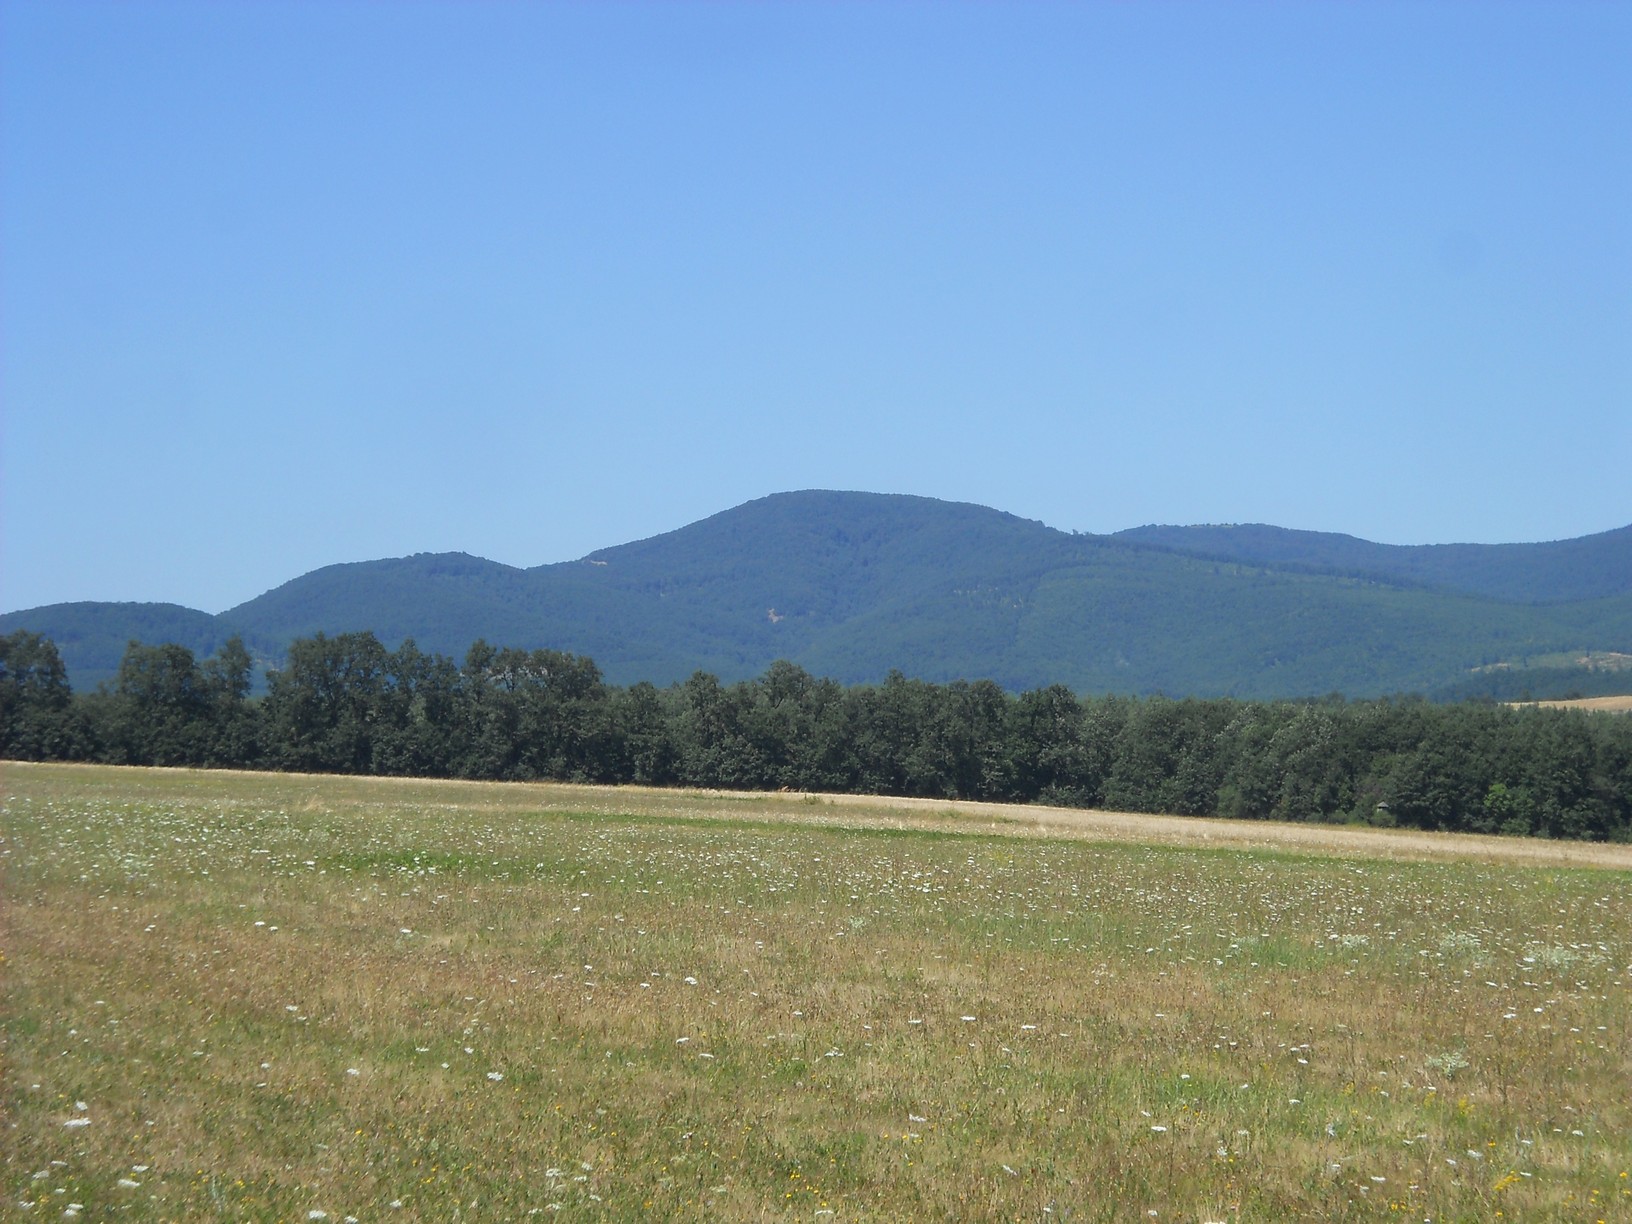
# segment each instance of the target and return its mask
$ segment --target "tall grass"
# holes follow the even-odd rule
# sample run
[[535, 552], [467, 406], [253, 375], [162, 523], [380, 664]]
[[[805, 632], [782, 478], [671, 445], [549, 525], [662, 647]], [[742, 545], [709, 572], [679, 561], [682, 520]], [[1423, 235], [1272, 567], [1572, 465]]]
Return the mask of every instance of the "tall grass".
[[537, 1214], [816, 1219], [1607, 1219], [1632, 1217], [1632, 877], [1623, 871], [1443, 858], [1421, 860], [1022, 837], [976, 813], [638, 792], [7, 765], [0, 833], [0, 953], [4, 954], [3, 1209], [21, 1219], [516, 1219]]

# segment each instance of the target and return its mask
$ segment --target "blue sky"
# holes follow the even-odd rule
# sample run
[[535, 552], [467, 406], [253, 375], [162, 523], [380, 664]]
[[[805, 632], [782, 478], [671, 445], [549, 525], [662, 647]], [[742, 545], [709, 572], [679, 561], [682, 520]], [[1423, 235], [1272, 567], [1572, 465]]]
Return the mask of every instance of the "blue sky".
[[1619, 3], [1085, 4], [4, 3], [0, 15], [0, 610], [75, 599], [167, 600], [218, 612], [321, 564], [452, 549], [528, 566], [663, 532], [769, 492], [814, 487], [913, 493], [994, 506], [1065, 529], [1102, 532], [1152, 522], [1268, 522], [1401, 543], [1559, 539], [1632, 523], [1632, 5]]

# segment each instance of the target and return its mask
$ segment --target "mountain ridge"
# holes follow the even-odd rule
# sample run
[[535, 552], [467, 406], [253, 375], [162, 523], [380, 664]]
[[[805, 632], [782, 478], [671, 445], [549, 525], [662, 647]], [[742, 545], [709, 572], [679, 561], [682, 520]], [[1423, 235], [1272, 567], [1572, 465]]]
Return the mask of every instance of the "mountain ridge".
[[[1359, 574], [1436, 589], [1456, 589], [1516, 603], [1569, 602], [1632, 590], [1632, 525], [1568, 539], [1533, 543], [1388, 545], [1341, 533], [1324, 533], [1252, 523], [1137, 527], [1114, 533], [1115, 537], [1196, 556], [1237, 560], [1284, 567], [1296, 565], [1310, 572]], [[1612, 557], [1613, 565], [1595, 564]]]
[[175, 605], [61, 604], [0, 615], [0, 633], [25, 628], [56, 639], [77, 688], [111, 676], [126, 636], [180, 641], [202, 655], [235, 630], [269, 663], [296, 637], [367, 629], [391, 646], [411, 636], [421, 648], [461, 658], [473, 640], [587, 653], [614, 683], [670, 682], [704, 669], [728, 681], [757, 674], [778, 657], [846, 682], [878, 681], [892, 668], [928, 680], [991, 678], [1012, 689], [1062, 683], [1079, 691], [1255, 696], [1370, 695], [1523, 682], [1477, 669], [1570, 651], [1632, 651], [1632, 526], [1565, 541], [1509, 545], [1378, 545], [1355, 537], [1258, 525], [1134, 528], [1104, 536], [1067, 532], [989, 507], [906, 495], [806, 490], [768, 495], [659, 535], [595, 550], [576, 560], [520, 568], [455, 551], [324, 566], [214, 616]]

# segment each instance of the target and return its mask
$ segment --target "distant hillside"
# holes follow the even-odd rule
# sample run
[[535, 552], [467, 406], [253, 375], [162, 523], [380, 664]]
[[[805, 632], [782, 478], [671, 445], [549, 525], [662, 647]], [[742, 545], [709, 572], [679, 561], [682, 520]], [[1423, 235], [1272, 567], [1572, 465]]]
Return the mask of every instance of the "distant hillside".
[[1408, 546], [1377, 544], [1346, 535], [1293, 530], [1258, 524], [1175, 527], [1149, 526], [1116, 532], [1115, 539], [1167, 548], [1192, 555], [1272, 567], [1359, 576], [1522, 603], [1564, 603], [1632, 592], [1632, 526], [1570, 540], [1522, 544], [1455, 544]]
[[296, 578], [222, 614], [221, 620], [250, 628], [261, 637], [282, 642], [324, 631], [331, 633], [370, 629], [383, 640], [397, 642], [412, 636], [423, 648], [461, 654], [476, 637], [484, 636], [496, 644], [531, 642], [541, 634], [536, 584], [527, 571], [461, 553], [420, 554], [403, 558], [332, 565]]
[[[23, 629], [45, 634], [55, 642], [69, 672], [75, 690], [86, 691], [114, 678], [128, 642], [133, 639], [149, 643], [176, 642], [187, 646], [201, 657], [215, 652], [235, 631], [228, 620], [179, 605], [164, 603], [112, 602], [85, 601], [51, 605], [0, 616], [0, 635]], [[276, 642], [258, 652], [268, 658], [281, 654], [283, 642]]]
[[[61, 605], [0, 616], [0, 633], [22, 626], [58, 639], [76, 686], [115, 667], [126, 637], [181, 641], [203, 655], [235, 628], [258, 650], [274, 653], [294, 637], [370, 629], [390, 646], [412, 636], [421, 648], [461, 658], [473, 640], [589, 654], [614, 683], [669, 683], [705, 669], [728, 681], [760, 674], [777, 657], [847, 682], [878, 681], [893, 668], [931, 681], [988, 677], [1014, 690], [1061, 683], [1078, 691], [1274, 697], [1415, 692], [1491, 697], [1564, 696], [1574, 678], [1569, 652], [1632, 652], [1632, 528], [1554, 544], [1407, 548], [1277, 528], [1143, 528], [1110, 536], [1075, 535], [984, 507], [907, 496], [809, 491], [765, 497], [660, 536], [597, 551], [578, 561], [522, 570], [462, 554], [431, 554], [329, 567], [304, 575], [214, 618], [168, 605]], [[1595, 675], [1593, 692], [1622, 680]]]
[[903, 635], [918, 642], [908, 657], [881, 662], [876, 650], [846, 662], [844, 679], [913, 667], [926, 653], [942, 658], [939, 670], [973, 665], [993, 645], [986, 615], [969, 612], [969, 592], [987, 588], [1030, 589], [1041, 575], [1105, 544], [981, 507], [899, 496], [810, 492], [771, 496], [647, 540], [600, 550], [581, 560], [520, 570], [453, 553], [329, 567], [303, 576], [222, 615], [274, 638], [369, 628], [389, 642], [411, 635], [422, 648], [459, 655], [478, 635], [496, 643], [552, 647], [591, 655], [615, 681], [682, 679], [701, 668], [729, 679], [755, 675], [777, 657], [801, 658], [831, 637], [865, 633], [864, 622], [917, 623]]

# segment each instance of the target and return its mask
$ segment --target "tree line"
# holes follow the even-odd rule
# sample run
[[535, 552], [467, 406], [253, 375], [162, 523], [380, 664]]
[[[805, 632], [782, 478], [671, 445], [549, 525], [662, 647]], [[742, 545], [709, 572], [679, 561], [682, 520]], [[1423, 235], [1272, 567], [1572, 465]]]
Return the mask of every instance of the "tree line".
[[390, 651], [369, 631], [296, 640], [262, 695], [252, 695], [253, 659], [236, 637], [202, 662], [182, 645], [129, 643], [115, 680], [90, 693], [73, 693], [54, 643], [38, 634], [0, 636], [0, 756], [24, 759], [510, 780], [560, 780], [740, 789], [868, 793], [1298, 821], [1352, 821], [1426, 829], [1625, 841], [1632, 838], [1632, 718], [1479, 703], [1440, 705], [1416, 699], [1287, 702], [1079, 696], [1059, 685], [1012, 695], [988, 680], [934, 684], [891, 673], [881, 684], [844, 686], [781, 660], [756, 679], [726, 685], [703, 671], [672, 687], [607, 685], [592, 659], [567, 653], [472, 644], [462, 663], [406, 643]]

